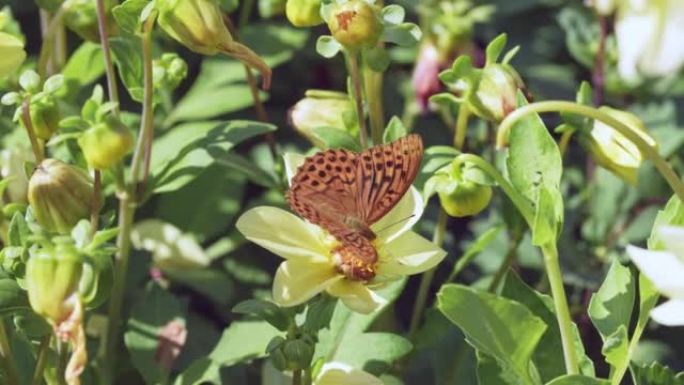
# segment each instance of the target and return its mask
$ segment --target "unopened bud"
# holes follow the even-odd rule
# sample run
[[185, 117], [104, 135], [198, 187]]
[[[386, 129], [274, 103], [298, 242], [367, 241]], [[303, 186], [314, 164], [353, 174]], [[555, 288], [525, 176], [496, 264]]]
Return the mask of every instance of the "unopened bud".
[[117, 164], [130, 152], [133, 146], [134, 139], [132, 134], [128, 128], [114, 115], [109, 115], [104, 122], [99, 123], [90, 128], [80, 137], [78, 141], [88, 165], [94, 169], [101, 170], [108, 169]]
[[61, 118], [60, 110], [54, 97], [50, 96], [45, 96], [30, 102], [30, 116], [33, 129], [37, 137], [46, 141], [50, 139], [58, 129]]
[[7, 33], [0, 32], [0, 79], [12, 74], [15, 70], [16, 71], [26, 58], [26, 53], [24, 50], [24, 43], [16, 37]]
[[[64, 16], [64, 25], [85, 40], [98, 43], [100, 42], [99, 35], [99, 29], [97, 13], [97, 0], [69, 0]], [[118, 34], [118, 28], [111, 12], [111, 0], [104, 0], [105, 16], [107, 20], [108, 34], [111, 36]]]
[[321, 0], [287, 0], [286, 7], [286, 15], [289, 21], [296, 27], [312, 27], [323, 23], [324, 21], [321, 16], [320, 12], [321, 8]]
[[39, 224], [49, 231], [67, 234], [80, 220], [88, 217], [91, 209], [93, 197], [93, 186], [90, 178], [84, 170], [55, 159], [46, 159], [38, 165], [29, 181], [28, 196], [29, 203]]
[[364, 0], [351, 0], [347, 2], [336, 6], [331, 13], [328, 22], [328, 26], [333, 36], [337, 41], [348, 49], [357, 50], [357, 49], [373, 47], [378, 43], [383, 31], [383, 25], [379, 13], [379, 9], [371, 5]]
[[[431, 189], [437, 192], [443, 209], [452, 217], [461, 217], [477, 215], [485, 209], [490, 203], [492, 196], [492, 189], [490, 185], [485, 183], [483, 173], [475, 168], [461, 162], [455, 161], [439, 170], [427, 182], [426, 187]], [[479, 178], [473, 178], [475, 174]]]
[[78, 294], [78, 287], [81, 277], [83, 258], [73, 244], [66, 243], [59, 243], [53, 247], [35, 250], [27, 263], [26, 269], [26, 282], [30, 305], [34, 311], [44, 317], [54, 325], [58, 325], [71, 315], [73, 308], [70, 301], [71, 297]]
[[[638, 170], [644, 158], [644, 154], [640, 151], [639, 147], [615, 129], [600, 121], [596, 120], [588, 136], [583, 138], [583, 142], [588, 145], [589, 150], [593, 155], [597, 164], [609, 170], [622, 179], [633, 185], [637, 183]], [[608, 114], [628, 127], [652, 147], [658, 146], [656, 142], [649, 134], [643, 122], [632, 113], [618, 110], [607, 107], [601, 107], [600, 110]]]
[[342, 93], [323, 91], [308, 91], [305, 98], [301, 100], [294, 106], [290, 112], [290, 121], [293, 127], [316, 146], [323, 149], [326, 143], [316, 134], [315, 129], [322, 127], [338, 128], [344, 131], [347, 127], [345, 116], [353, 116], [354, 112], [354, 108], [347, 95]]

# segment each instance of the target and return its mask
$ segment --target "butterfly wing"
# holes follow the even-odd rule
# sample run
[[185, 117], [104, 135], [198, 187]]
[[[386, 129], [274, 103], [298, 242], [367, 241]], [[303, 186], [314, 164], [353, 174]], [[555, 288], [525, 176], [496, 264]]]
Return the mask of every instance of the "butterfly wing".
[[359, 154], [357, 165], [357, 193], [355, 205], [358, 211], [358, 218], [369, 226], [376, 222], [389, 212], [399, 201], [409, 189], [418, 173], [423, 155], [423, 145], [421, 137], [415, 133], [407, 136], [388, 144], [373, 147]]
[[356, 215], [359, 210], [356, 197], [358, 193], [356, 180], [357, 160], [357, 155], [344, 149], [324, 151], [306, 159], [293, 178], [287, 197], [291, 208], [300, 216], [312, 223], [321, 226], [342, 242], [347, 237], [350, 230], [349, 226], [344, 222], [346, 217]]

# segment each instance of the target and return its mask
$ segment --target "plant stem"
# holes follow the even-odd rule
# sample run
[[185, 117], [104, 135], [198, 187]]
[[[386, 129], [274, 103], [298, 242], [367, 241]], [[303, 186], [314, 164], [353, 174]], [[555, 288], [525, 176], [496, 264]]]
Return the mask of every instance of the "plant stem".
[[23, 102], [21, 107], [22, 111], [22, 120], [27, 131], [36, 162], [39, 164], [44, 160], [43, 152], [40, 144], [35, 134], [35, 131], [32, 122], [30, 112], [30, 97], [26, 97]]
[[59, 31], [66, 8], [65, 3], [59, 7], [57, 11], [52, 17], [43, 35], [44, 39], [41, 48], [37, 65], [37, 70], [42, 80], [45, 79], [48, 72], [48, 65], [53, 52], [55, 45], [54, 43]]
[[5, 327], [4, 319], [0, 317], [0, 359], [5, 376], [4, 378], [7, 385], [19, 385], [19, 382], [16, 367], [12, 358], [12, 354], [8, 336]]
[[468, 123], [471, 113], [470, 109], [466, 103], [461, 103], [459, 109], [456, 125], [454, 136], [454, 147], [460, 150], [463, 149], [465, 142], [468, 125]]
[[97, 9], [98, 27], [100, 40], [103, 52], [108, 89], [109, 100], [117, 104], [113, 112], [118, 115], [120, 110], [117, 83], [112, 60], [110, 47], [108, 37], [109, 39], [107, 20], [105, 12], [104, 0], [96, 0]]
[[371, 136], [375, 145], [382, 143], [385, 124], [383, 105], [383, 73], [374, 71], [369, 68], [365, 68], [363, 72], [368, 105]]
[[68, 363], [69, 356], [68, 355], [69, 351], [68, 344], [58, 339], [57, 344], [58, 355], [57, 370], [57, 381], [59, 385], [67, 385], [65, 374]]
[[39, 348], [38, 353], [36, 364], [31, 385], [41, 385], [43, 381], [43, 377], [45, 365], [47, 361], [47, 355], [49, 351], [50, 344], [52, 333], [48, 333], [41, 341]]
[[573, 325], [569, 310], [561, 273], [557, 248], [555, 243], [551, 243], [541, 247], [552, 296], [556, 315], [560, 331], [566, 370], [568, 375], [579, 374], [578, 359], [576, 353], [573, 334]]
[[[131, 247], [130, 235], [141, 188], [145, 183], [149, 170], [149, 163], [154, 126], [152, 67], [151, 33], [154, 25], [155, 17], [151, 15], [145, 23], [142, 38], [144, 78], [144, 88], [143, 115], [138, 140], [131, 167], [132, 171], [131, 178], [124, 191], [118, 191], [119, 203], [119, 233], [117, 239], [117, 254], [111, 298], [109, 304], [107, 333], [104, 341], [105, 347], [102, 359], [103, 373], [103, 383], [107, 385], [114, 383], [114, 370], [116, 363], [119, 344], [119, 330]], [[141, 182], [141, 174], [145, 176]]]
[[312, 385], [313, 380], [312, 377], [312, 370], [309, 366], [304, 372], [303, 377], [303, 384], [306, 385]]
[[606, 42], [608, 35], [608, 21], [607, 16], [599, 15], [599, 19], [600, 31], [598, 51], [597, 52], [592, 73], [592, 87], [594, 91], [594, 105], [599, 106], [603, 103], [604, 96], [605, 74], [605, 70]]
[[508, 134], [515, 123], [527, 114], [535, 113], [554, 112], [563, 112], [575, 114], [591, 118], [602, 122], [614, 129], [636, 145], [642, 154], [653, 162], [656, 168], [679, 198], [684, 202], [684, 185], [667, 161], [660, 156], [656, 148], [652, 146], [631, 128], [608, 114], [596, 108], [565, 101], [545, 101], [530, 104], [522, 107], [509, 114], [500, 125], [497, 137], [497, 146], [501, 147], [507, 142]]
[[517, 250], [521, 240], [521, 236], [515, 236], [515, 238], [511, 240], [508, 251], [503, 262], [495, 274], [487, 290], [491, 293], [497, 292], [496, 291], [500, 285], [501, 281], [510, 268], [517, 256]]
[[293, 372], [292, 385], [302, 385], [302, 370], [296, 370]]
[[99, 214], [101, 209], [102, 195], [102, 174], [100, 170], [94, 170], [93, 175], [93, 200], [91, 206], [91, 214], [90, 218], [92, 231], [93, 236], [97, 232], [99, 225]]
[[[417, 331], [425, 309], [430, 287], [436, 270], [436, 267], [423, 273], [416, 299], [414, 303], [409, 331], [409, 337], [412, 339]], [[440, 247], [443, 245], [448, 217], [447, 213], [441, 208], [438, 219], [433, 235], [433, 243]]]
[[348, 52], [349, 73], [350, 75], [354, 96], [357, 115], [359, 126], [359, 130], [360, 144], [363, 149], [368, 148], [368, 130], [364, 112], [364, 104], [363, 93], [360, 70], [359, 66], [358, 53], [354, 52]]

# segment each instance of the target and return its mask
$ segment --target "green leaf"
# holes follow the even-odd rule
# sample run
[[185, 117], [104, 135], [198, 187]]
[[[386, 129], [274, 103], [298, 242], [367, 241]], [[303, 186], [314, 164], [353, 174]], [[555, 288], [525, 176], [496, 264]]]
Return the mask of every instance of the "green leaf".
[[223, 123], [209, 122], [187, 123], [175, 127], [165, 135], [155, 140], [154, 145], [151, 169], [155, 184], [155, 193], [174, 191], [184, 186], [206, 170], [206, 168], [215, 162], [215, 156], [211, 154], [218, 151], [228, 152], [235, 146], [245, 140], [275, 130], [275, 126], [262, 123], [246, 121], [231, 121]]
[[246, 187], [246, 178], [238, 173], [225, 169], [218, 164], [209, 167], [193, 181], [182, 188], [162, 195], [159, 200], [156, 211], [158, 218], [174, 225], [195, 236], [199, 242], [214, 238], [224, 233], [240, 210]]
[[368, 342], [363, 343], [365, 337], [370, 335], [365, 332], [383, 311], [388, 306], [396, 299], [401, 292], [405, 284], [406, 280], [399, 280], [378, 291], [379, 295], [387, 300], [387, 304], [377, 309], [371, 314], [365, 315], [353, 312], [340, 302], [335, 309], [330, 324], [330, 328], [319, 331], [319, 342], [316, 347], [315, 360], [322, 358], [327, 362], [336, 361], [352, 364], [357, 367], [361, 368], [371, 364], [377, 365], [382, 363], [382, 367], [378, 367], [379, 371], [385, 371], [387, 365], [392, 363], [397, 359], [405, 355], [410, 349], [410, 343], [401, 337], [384, 333], [371, 333], [369, 339], [388, 345], [371, 347]]
[[650, 365], [646, 365], [642, 366], [632, 365], [631, 370], [632, 375], [635, 385], [684, 385], [684, 371], [678, 374], [672, 369], [657, 362], [654, 362]]
[[422, 36], [422, 33], [420, 29], [416, 24], [410, 23], [401, 23], [403, 24], [386, 26], [383, 33], [383, 40], [387, 42], [393, 43], [403, 47], [411, 47], [417, 44], [420, 40]]
[[134, 306], [127, 324], [124, 340], [131, 357], [131, 361], [145, 379], [146, 383], [159, 383], [162, 379], [167, 377], [169, 368], [164, 368], [158, 360], [158, 350], [163, 341], [161, 335], [162, 330], [172, 322], [180, 323], [185, 328], [186, 311], [176, 297], [155, 284], [150, 284]]
[[149, 0], [127, 0], [112, 9], [112, 13], [118, 25], [126, 32], [134, 34], [140, 31], [142, 23], [140, 17], [143, 10], [149, 3]]
[[316, 51], [322, 56], [326, 58], [331, 58], [337, 55], [342, 49], [341, 44], [336, 41], [332, 36], [324, 35], [319, 37], [316, 43]]
[[224, 331], [220, 340], [209, 356], [213, 361], [222, 366], [231, 366], [241, 362], [264, 357], [266, 356], [266, 347], [273, 337], [280, 335], [279, 331], [268, 323], [264, 321], [255, 322], [253, 321], [238, 321], [233, 323]]
[[14, 312], [30, 310], [30, 306], [28, 302], [28, 298], [25, 291], [12, 279], [6, 278], [2, 278], [0, 281], [0, 315], [5, 315]]
[[290, 325], [290, 321], [286, 313], [277, 305], [271, 302], [263, 300], [252, 299], [250, 300], [243, 301], [234, 306], [232, 310], [235, 313], [255, 316], [267, 322], [281, 331], [286, 331]]
[[196, 360], [186, 369], [180, 374], [179, 374], [174, 383], [176, 385], [200, 385], [209, 383], [212, 384], [221, 384], [220, 366], [210, 359], [205, 357], [203, 357]]
[[9, 241], [9, 246], [26, 247], [28, 246], [28, 238], [31, 234], [28, 225], [21, 212], [15, 212], [10, 223], [7, 236]]
[[383, 136], [383, 143], [389, 143], [407, 135], [408, 134], [408, 130], [404, 125], [400, 118], [394, 116], [390, 121], [385, 129]]
[[597, 292], [593, 295], [588, 309], [588, 313], [593, 323], [601, 335], [604, 342], [603, 352], [608, 363], [615, 367], [622, 367], [625, 361], [630, 359], [628, 350], [629, 338], [627, 334], [632, 316], [634, 306], [636, 287], [630, 269], [621, 265], [617, 260], [611, 267], [604, 282]]
[[276, 188], [279, 184], [277, 176], [272, 172], [270, 173], [265, 170], [257, 163], [239, 154], [230, 152], [219, 151], [215, 148], [210, 148], [208, 152], [218, 164], [238, 172], [248, 178], [253, 183], [268, 188]]
[[405, 11], [403, 7], [399, 5], [393, 4], [394, 5], [389, 5], [383, 8], [381, 12], [381, 16], [386, 23], [397, 25], [403, 22], [405, 18]]
[[330, 127], [318, 127], [313, 129], [314, 134], [323, 141], [326, 149], [337, 149], [341, 148], [357, 152], [361, 152], [359, 141], [346, 131], [338, 128]]
[[565, 375], [545, 384], [548, 385], [608, 385], [611, 383], [605, 380], [596, 378], [579, 375]]
[[363, 51], [363, 61], [372, 71], [377, 72], [382, 72], [386, 71], [390, 64], [391, 59], [387, 51], [382, 47], [378, 46]]
[[141, 43], [138, 38], [128, 35], [119, 35], [121, 36], [109, 38], [114, 61], [119, 72], [119, 75], [122, 80], [132, 99], [138, 102], [142, 102], [143, 98], [143, 63], [141, 49]]
[[480, 352], [494, 358], [503, 370], [505, 376], [513, 376], [523, 383], [531, 383], [530, 362], [535, 349], [547, 328], [543, 320], [533, 314], [530, 310], [520, 303], [460, 285], [449, 284], [443, 286], [438, 295], [438, 308], [445, 316], [462, 330], [471, 344]]
[[[180, 121], [210, 119], [248, 108], [253, 105], [253, 98], [249, 87], [244, 84], [228, 84], [214, 83], [214, 87], [210, 88], [199, 88], [193, 86], [177, 104], [170, 114], [165, 122], [167, 126]], [[264, 93], [260, 91], [260, 99], [265, 102], [268, 96]]]
[[[560, 182], [563, 169], [561, 155], [557, 145], [545, 126], [538, 114], [528, 114], [514, 125], [509, 136], [509, 149], [506, 163], [510, 180], [515, 189], [535, 205], [535, 218], [533, 223], [529, 224], [532, 228], [533, 233], [540, 232], [535, 236], [537, 241], [548, 241], [555, 240], [562, 226], [563, 210], [563, 202], [560, 190]], [[525, 97], [519, 92], [518, 97], [519, 107], [527, 104]], [[535, 242], [538, 246], [542, 244]]]
[[652, 232], [650, 237], [648, 240], [648, 248], [651, 250], [661, 250], [665, 248], [664, 244], [659, 238], [658, 229], [662, 226], [680, 226], [684, 225], [684, 206], [678, 196], [675, 193], [669, 200], [666, 205], [658, 214], [654, 222]]
[[507, 35], [504, 33], [499, 35], [487, 45], [486, 50], [486, 65], [493, 64], [497, 62], [507, 43]]
[[240, 37], [243, 43], [251, 48], [272, 68], [279, 66], [292, 60], [296, 53], [304, 47], [308, 40], [310, 33], [310, 29], [295, 28], [286, 24], [270, 22], [255, 22], [248, 25], [240, 31]]

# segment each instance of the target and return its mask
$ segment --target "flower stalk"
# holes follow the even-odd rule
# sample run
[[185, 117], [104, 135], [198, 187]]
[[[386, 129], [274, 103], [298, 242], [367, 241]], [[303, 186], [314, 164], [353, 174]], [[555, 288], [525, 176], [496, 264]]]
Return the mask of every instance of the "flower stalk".
[[0, 362], [4, 371], [4, 379], [8, 385], [19, 385], [16, 367], [12, 358], [11, 348], [5, 326], [4, 319], [0, 318]]
[[43, 381], [43, 374], [47, 360], [47, 356], [49, 352], [50, 343], [52, 335], [51, 333], [48, 333], [41, 341], [39, 348], [36, 362], [36, 366], [34, 372], [31, 384], [34, 385], [41, 385]]
[[500, 124], [497, 136], [497, 146], [502, 147], [507, 141], [508, 134], [516, 122], [525, 116], [532, 113], [561, 112], [576, 114], [600, 121], [609, 126], [621, 134], [637, 146], [640, 151], [649, 159], [653, 162], [656, 168], [673, 190], [680, 200], [684, 201], [684, 185], [671, 166], [665, 159], [661, 157], [656, 148], [647, 143], [640, 135], [636, 133], [629, 127], [605, 112], [595, 108], [571, 102], [563, 101], [545, 101], [530, 104], [522, 107], [509, 114], [504, 121]]
[[368, 148], [368, 130], [367, 123], [365, 119], [363, 89], [358, 53], [349, 51], [347, 55], [349, 71], [353, 90], [356, 109], [359, 125], [359, 135], [361, 147], [364, 149]]
[[116, 261], [112, 291], [108, 312], [107, 332], [105, 342], [104, 357], [102, 357], [103, 373], [103, 384], [114, 384], [114, 370], [116, 363], [119, 344], [121, 313], [131, 250], [131, 234], [135, 211], [140, 198], [140, 193], [144, 186], [149, 174], [149, 161], [151, 157], [151, 142], [153, 138], [154, 122], [153, 100], [152, 31], [156, 17], [152, 15], [145, 21], [143, 33], [141, 37], [142, 42], [144, 81], [143, 115], [138, 140], [131, 167], [131, 178], [124, 191], [118, 191], [119, 201], [119, 232], [116, 243], [118, 251]]
[[59, 31], [62, 26], [62, 21], [67, 8], [68, 1], [62, 4], [51, 18], [43, 35], [44, 39], [41, 48], [37, 65], [37, 71], [41, 78], [45, 79], [47, 75], [49, 62], [53, 54], [55, 46], [55, 40], [59, 35]]
[[98, 28], [100, 40], [103, 52], [108, 90], [109, 100], [115, 103], [114, 114], [118, 116], [120, 110], [117, 83], [111, 53], [109, 42], [109, 35], [107, 22], [107, 18], [105, 12], [104, 0], [97, 0], [96, 4], [97, 8]]
[[26, 97], [21, 106], [22, 110], [22, 120], [27, 131], [31, 145], [32, 150], [34, 154], [36, 163], [39, 164], [44, 160], [44, 155], [40, 143], [39, 143], [34, 130], [30, 113], [30, 97]]

